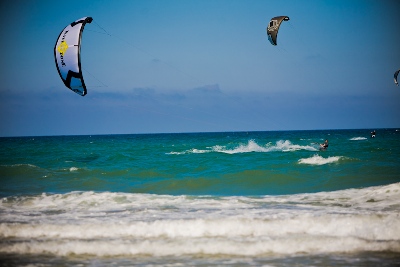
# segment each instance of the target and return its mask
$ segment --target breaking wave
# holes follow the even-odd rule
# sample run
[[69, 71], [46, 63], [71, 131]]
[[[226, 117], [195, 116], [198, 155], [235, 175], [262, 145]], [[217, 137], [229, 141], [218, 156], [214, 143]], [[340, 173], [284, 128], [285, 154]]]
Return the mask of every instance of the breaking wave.
[[300, 159], [298, 162], [301, 164], [318, 165], [322, 165], [326, 164], [335, 163], [339, 161], [342, 157], [340, 156], [336, 156], [325, 158], [319, 155], [314, 155], [313, 157]]
[[231, 148], [227, 146], [217, 145], [210, 147], [205, 148], [207, 149], [198, 149], [194, 148], [180, 152], [171, 152], [166, 154], [174, 155], [191, 154], [196, 154], [216, 152], [220, 153], [231, 154], [248, 153], [255, 152], [264, 153], [277, 151], [284, 152], [296, 151], [300, 150], [315, 151], [319, 150], [310, 145], [300, 145], [294, 144], [288, 140], [279, 140], [274, 144], [270, 143], [263, 145], [258, 144], [255, 140], [250, 140], [246, 143], [242, 143], [235, 146]]
[[344, 253], [364, 251], [383, 251], [400, 252], [400, 219], [399, 215], [400, 183], [383, 186], [307, 194], [255, 197], [218, 197], [202, 196], [198, 197], [119, 193], [74, 192], [67, 194], [45, 194], [34, 196], [4, 198], [0, 200], [0, 211], [3, 215], [0, 222], [0, 253], [33, 254], [49, 253], [57, 256], [73, 255], [94, 255], [102, 257], [129, 255], [171, 256], [178, 255], [211, 255], [255, 256], [269, 254], [279, 255], [333, 253]]
[[354, 141], [358, 141], [363, 140], [367, 140], [367, 138], [365, 137], [354, 137], [349, 140]]

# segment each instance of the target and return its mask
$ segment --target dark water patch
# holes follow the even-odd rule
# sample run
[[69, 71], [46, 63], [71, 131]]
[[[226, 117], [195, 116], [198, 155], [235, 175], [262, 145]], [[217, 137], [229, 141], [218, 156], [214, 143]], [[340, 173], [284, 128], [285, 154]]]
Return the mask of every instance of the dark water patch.
[[308, 266], [323, 267], [329, 266], [338, 267], [374, 267], [378, 266], [385, 267], [399, 267], [399, 253], [385, 252], [361, 252], [363, 253], [339, 254], [305, 255], [297, 255], [282, 257], [275, 255], [269, 255], [254, 257], [242, 257], [218, 255], [211, 256], [207, 255], [184, 256], [150, 257], [145, 255], [133, 257], [96, 257], [80, 255], [57, 256], [42, 254], [10, 254], [0, 253], [0, 266], [9, 267], [13, 266], [18, 267], [26, 266], [39, 267], [47, 267], [60, 266], [64, 267], [81, 266], [119, 266], [123, 267], [134, 266], [148, 267], [153, 266], [238, 266], [249, 266], [300, 267], [310, 267]]

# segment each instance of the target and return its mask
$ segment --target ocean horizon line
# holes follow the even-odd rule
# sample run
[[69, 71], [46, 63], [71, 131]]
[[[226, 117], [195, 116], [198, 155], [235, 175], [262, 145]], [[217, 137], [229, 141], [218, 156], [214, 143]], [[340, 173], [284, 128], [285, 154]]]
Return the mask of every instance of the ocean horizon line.
[[245, 131], [247, 130], [217, 131], [198, 131], [166, 132], [159, 132], [137, 133], [104, 133], [82, 134], [60, 134], [38, 135], [30, 135], [0, 136], [0, 138], [25, 138], [48, 137], [68, 137], [81, 136], [79, 137], [86, 136], [116, 136], [139, 135], [151, 135], [184, 134], [206, 134], [229, 133], [253, 133], [272, 132], [270, 133], [279, 132], [308, 132], [317, 131], [315, 132], [322, 131], [346, 131], [369, 130], [394, 130], [399, 131], [400, 127], [380, 127], [378, 128], [371, 127], [367, 128], [345, 128], [307, 129], [270, 130], [253, 130]]

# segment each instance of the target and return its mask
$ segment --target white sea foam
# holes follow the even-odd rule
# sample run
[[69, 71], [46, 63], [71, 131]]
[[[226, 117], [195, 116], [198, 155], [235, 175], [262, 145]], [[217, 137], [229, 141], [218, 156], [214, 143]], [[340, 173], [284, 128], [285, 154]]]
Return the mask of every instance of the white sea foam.
[[60, 241], [46, 240], [39, 242], [28, 242], [8, 243], [0, 248], [0, 252], [7, 253], [17, 253], [24, 254], [29, 253], [36, 254], [49, 253], [61, 256], [65, 256], [73, 254], [78, 255], [95, 255], [100, 257], [121, 256], [135, 256], [146, 255], [159, 257], [164, 256], [207, 255], [257, 256], [268, 254], [275, 254], [291, 255], [300, 253], [304, 254], [311, 251], [311, 254], [334, 253], [344, 253], [366, 251], [386, 251], [399, 252], [400, 245], [396, 241], [387, 242], [371, 241], [349, 237], [338, 238], [326, 237], [327, 238], [300, 236], [293, 235], [291, 239], [256, 239], [245, 241], [237, 240], [217, 239], [213, 240], [207, 239], [197, 239], [193, 240], [179, 239], [172, 240], [168, 239], [160, 240], [100, 240], [96, 241], [74, 240], [66, 240]]
[[79, 169], [76, 167], [72, 167], [68, 170], [71, 172], [77, 171]]
[[268, 152], [269, 150], [265, 147], [263, 147], [259, 145], [253, 140], [249, 140], [247, 144], [241, 144], [234, 148], [230, 149], [227, 148], [223, 146], [215, 146], [211, 149], [213, 149], [213, 151], [218, 152], [229, 154], [245, 153], [254, 152]]
[[339, 161], [342, 157], [338, 156], [336, 156], [325, 158], [319, 155], [314, 155], [313, 157], [300, 159], [299, 160], [298, 162], [301, 164], [318, 165], [322, 165], [331, 163], [335, 163]]
[[347, 253], [369, 251], [389, 251], [400, 253], [400, 182], [392, 185], [307, 194], [255, 197], [240, 197], [180, 196], [116, 193], [74, 192], [67, 194], [44, 194], [37, 196], [13, 197], [0, 199], [0, 240], [8, 240], [0, 243], [0, 253], [49, 253], [62, 256], [71, 254], [82, 255], [86, 254], [101, 256], [136, 255], [166, 256], [181, 255], [214, 255], [255, 256], [267, 254], [279, 254], [290, 255], [294, 254]]
[[35, 168], [39, 168], [38, 166], [31, 164], [13, 164], [11, 165], [0, 165], [0, 166], [5, 167], [22, 167]]
[[203, 149], [197, 149], [193, 148], [182, 152], [171, 152], [166, 154], [174, 155], [191, 154], [207, 153], [214, 152], [229, 154], [249, 153], [254, 152], [264, 152], [262, 153], [277, 151], [286, 152], [302, 150], [315, 151], [319, 151], [315, 147], [308, 145], [299, 145], [293, 144], [288, 140], [281, 140], [277, 141], [275, 145], [269, 143], [265, 145], [259, 145], [255, 140], [250, 140], [246, 143], [242, 143], [232, 148], [226, 147], [228, 146], [217, 145]]
[[222, 254], [240, 256], [255, 256], [269, 253], [290, 255], [296, 253], [316, 254], [338, 252], [379, 251], [387, 251], [400, 252], [400, 220], [397, 215], [383, 216], [342, 216], [338, 215], [320, 216], [303, 215], [292, 219], [282, 220], [251, 220], [231, 218], [216, 220], [201, 219], [176, 221], [134, 222], [127, 224], [58, 225], [2, 225], [0, 229], [2, 233], [8, 232], [12, 235], [2, 235], [8, 239], [17, 238], [19, 242], [8, 242], [0, 246], [0, 251], [8, 253], [50, 253], [58, 255], [67, 255], [73, 253], [77, 255], [87, 254], [101, 256], [134, 255], [144, 254], [158, 256], [203, 254], [210, 255]]
[[367, 138], [365, 137], [354, 137], [348, 140], [354, 141], [367, 140]]
[[312, 151], [316, 151], [318, 150], [314, 147], [309, 145], [299, 145], [293, 144], [288, 140], [282, 141], [284, 140], [277, 141], [275, 146], [271, 146], [270, 149], [273, 151], [281, 151], [285, 152], [292, 151], [305, 150]]
[[379, 215], [367, 214], [349, 215], [327, 214], [317, 217], [309, 213], [302, 213], [291, 218], [272, 220], [243, 218], [239, 217], [214, 219], [210, 218], [178, 220], [135, 221], [122, 223], [118, 222], [108, 223], [74, 224], [6, 224], [0, 225], [1, 238], [23, 238], [32, 239], [44, 237], [48, 238], [77, 239], [126, 238], [215, 238], [244, 238], [265, 237], [272, 238], [285, 237], [289, 235], [304, 235], [342, 237], [351, 236], [371, 240], [400, 240], [400, 218], [397, 214]]

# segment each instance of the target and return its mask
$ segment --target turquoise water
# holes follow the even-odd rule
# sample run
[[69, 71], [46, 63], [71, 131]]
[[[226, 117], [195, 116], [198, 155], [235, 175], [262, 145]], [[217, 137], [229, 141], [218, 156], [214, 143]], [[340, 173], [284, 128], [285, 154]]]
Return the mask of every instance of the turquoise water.
[[[338, 131], [318, 131], [211, 133], [89, 136], [0, 138], [2, 150], [0, 155], [2, 180], [1, 196], [20, 194], [63, 193], [83, 190], [181, 195], [268, 195], [306, 193], [388, 184], [399, 182], [400, 167], [400, 133], [395, 130], [381, 130], [375, 139], [369, 138], [369, 130], [342, 130]], [[325, 139], [329, 139], [330, 145], [327, 151], [319, 151], [317, 143], [322, 143]]]
[[[371, 129], [353, 130], [247, 132], [72, 136], [0, 138], [0, 238], [0, 262], [8, 262], [12, 266], [75, 266], [80, 264], [102, 266], [156, 266], [175, 265], [208, 266], [213, 265], [240, 266], [244, 265], [293, 266], [349, 266], [375, 266], [377, 260], [384, 266], [397, 266], [400, 253], [400, 131], [393, 129], [377, 129], [376, 138], [370, 138]], [[329, 139], [329, 149], [319, 151], [319, 144]]]

